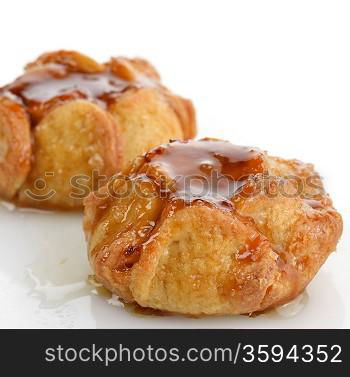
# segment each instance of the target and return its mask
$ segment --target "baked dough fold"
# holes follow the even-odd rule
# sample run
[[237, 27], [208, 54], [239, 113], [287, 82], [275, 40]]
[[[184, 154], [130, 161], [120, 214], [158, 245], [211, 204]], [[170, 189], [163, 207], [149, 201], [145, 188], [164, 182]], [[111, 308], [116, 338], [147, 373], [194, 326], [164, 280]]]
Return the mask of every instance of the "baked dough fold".
[[85, 201], [85, 215], [84, 226], [87, 238], [89, 259], [97, 280], [125, 301], [164, 311], [197, 316], [251, 313], [261, 311], [288, 302], [303, 291], [336, 246], [342, 231], [342, 220], [323, 188], [320, 178], [311, 165], [295, 160], [285, 160], [270, 156], [259, 149], [235, 146], [227, 142], [214, 139], [204, 139], [199, 141], [175, 142], [158, 147], [135, 160], [133, 166], [97, 192], [91, 194]]

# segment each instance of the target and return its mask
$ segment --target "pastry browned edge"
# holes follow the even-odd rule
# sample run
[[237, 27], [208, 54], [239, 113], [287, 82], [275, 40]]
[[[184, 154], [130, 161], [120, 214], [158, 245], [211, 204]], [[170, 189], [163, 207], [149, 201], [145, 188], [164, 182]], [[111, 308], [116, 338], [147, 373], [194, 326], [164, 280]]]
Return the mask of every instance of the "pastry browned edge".
[[[85, 230], [88, 242], [88, 255], [96, 280], [126, 302], [135, 302], [141, 306], [194, 316], [236, 314], [259, 312], [288, 302], [303, 291], [336, 246], [342, 231], [341, 215], [333, 208], [331, 200], [324, 191], [321, 180], [311, 164], [273, 157], [256, 148], [239, 147], [220, 140], [204, 139], [199, 141], [175, 142], [157, 147], [136, 160], [129, 170], [85, 200]], [[192, 181], [184, 178], [192, 176]]]
[[0, 197], [23, 206], [45, 208], [74, 209], [82, 207], [82, 199], [88, 192], [105, 184], [110, 176], [123, 169], [138, 155], [161, 143], [167, 142], [171, 139], [186, 139], [194, 137], [196, 130], [194, 109], [190, 101], [177, 96], [161, 85], [159, 75], [150, 63], [142, 59], [112, 58], [107, 64], [100, 64], [88, 57], [73, 51], [60, 51], [44, 54], [26, 67], [25, 73], [12, 83], [0, 89]]

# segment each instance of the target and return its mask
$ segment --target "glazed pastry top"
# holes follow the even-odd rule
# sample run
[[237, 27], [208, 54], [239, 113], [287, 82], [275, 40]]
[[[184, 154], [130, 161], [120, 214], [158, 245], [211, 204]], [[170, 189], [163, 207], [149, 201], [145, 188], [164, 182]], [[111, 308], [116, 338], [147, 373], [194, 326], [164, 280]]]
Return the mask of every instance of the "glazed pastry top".
[[[115, 57], [105, 64], [101, 64], [90, 58], [77, 52], [63, 50], [44, 54], [26, 66], [24, 74], [11, 83], [0, 89], [0, 197], [12, 200], [21, 205], [44, 208], [65, 209], [82, 207], [82, 197], [76, 197], [77, 188], [72, 186], [72, 178], [81, 175], [88, 177], [87, 186], [89, 190], [99, 188], [101, 183], [93, 173], [97, 171], [107, 179], [117, 172], [126, 168], [135, 158], [156, 146], [167, 142], [171, 139], [190, 139], [196, 135], [195, 111], [191, 101], [178, 96], [162, 85], [158, 73], [150, 63], [140, 58]], [[35, 186], [38, 179], [43, 179], [46, 183], [45, 190]], [[46, 200], [38, 200], [25, 194], [29, 191], [37, 196]], [[56, 193], [49, 198], [45, 195], [52, 192]], [[54, 174], [47, 177], [48, 172]]]
[[47, 54], [40, 57], [36, 62], [29, 64], [26, 68], [26, 72], [12, 83], [0, 89], [0, 94], [24, 105], [31, 117], [32, 125], [36, 125], [50, 110], [64, 102], [77, 99], [86, 99], [105, 108], [114, 103], [121, 94], [130, 88], [153, 87], [157, 85], [157, 75], [147, 75], [135, 70], [131, 64], [122, 58], [112, 59], [107, 64], [99, 64], [90, 58], [77, 53], [66, 51], [61, 51], [57, 53]]
[[140, 179], [144, 175], [153, 180], [160, 191], [160, 197], [169, 199], [175, 206], [182, 206], [197, 201], [228, 209], [232, 207], [232, 199], [247, 182], [251, 175], [262, 174], [266, 169], [264, 153], [257, 148], [246, 147], [234, 145], [228, 142], [214, 139], [203, 139], [198, 141], [174, 141], [169, 144], [160, 146], [145, 154], [142, 158], [141, 166], [137, 166], [132, 174]]

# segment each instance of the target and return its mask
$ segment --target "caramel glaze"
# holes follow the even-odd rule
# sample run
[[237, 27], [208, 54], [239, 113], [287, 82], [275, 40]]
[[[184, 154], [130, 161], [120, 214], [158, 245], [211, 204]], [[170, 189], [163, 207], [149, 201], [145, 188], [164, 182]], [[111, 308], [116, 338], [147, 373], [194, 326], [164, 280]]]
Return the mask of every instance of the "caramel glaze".
[[42, 69], [29, 71], [24, 74], [12, 83], [0, 89], [0, 96], [4, 96], [23, 104], [26, 108], [30, 116], [33, 125], [36, 125], [53, 108], [67, 101], [79, 99], [85, 99], [95, 103], [104, 108], [115, 102], [118, 97], [125, 91], [130, 88], [136, 88], [156, 85], [151, 79], [142, 76], [136, 81], [128, 81], [117, 76], [108, 65], [105, 65], [105, 69], [101, 72], [92, 73], [80, 72], [68, 65], [52, 63], [54, 64], [46, 64]]
[[219, 207], [223, 209], [233, 209], [232, 199], [243, 187], [247, 182], [250, 176], [264, 173], [264, 159], [263, 152], [255, 148], [237, 146], [225, 141], [218, 141], [210, 139], [203, 139], [199, 141], [181, 142], [176, 140], [167, 145], [158, 147], [147, 153], [144, 157], [147, 168], [154, 167], [172, 181], [165, 188], [162, 180], [157, 179], [161, 197], [165, 196], [173, 202], [182, 202], [187, 205], [198, 201]]
[[[153, 182], [158, 196], [161, 200], [164, 210], [147, 234], [145, 238], [140, 237], [134, 244], [126, 248], [115, 270], [121, 272], [128, 272], [139, 259], [143, 248], [156, 235], [164, 217], [170, 217], [177, 211], [192, 204], [214, 207], [220, 210], [232, 212], [244, 223], [253, 223], [252, 219], [239, 215], [235, 208], [233, 198], [238, 195], [251, 176], [264, 173], [264, 154], [258, 149], [247, 147], [235, 146], [228, 142], [209, 139], [204, 139], [199, 141], [174, 141], [167, 145], [160, 146], [145, 154], [141, 163], [130, 175], [131, 180]], [[245, 263], [256, 260], [259, 255], [260, 246], [266, 241], [263, 236], [254, 234], [251, 239], [247, 239], [246, 245], [239, 250], [236, 257], [238, 263]], [[144, 213], [138, 213], [139, 217], [147, 216], [147, 210], [145, 206]]]

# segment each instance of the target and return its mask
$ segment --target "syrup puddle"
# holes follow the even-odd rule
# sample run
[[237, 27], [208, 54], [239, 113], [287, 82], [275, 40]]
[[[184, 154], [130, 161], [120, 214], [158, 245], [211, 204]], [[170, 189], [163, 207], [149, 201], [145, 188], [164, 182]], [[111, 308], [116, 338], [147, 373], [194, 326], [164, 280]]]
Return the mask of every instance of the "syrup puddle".
[[33, 238], [32, 242], [37, 242], [31, 248], [37, 251], [32, 263], [26, 266], [25, 273], [25, 280], [26, 284], [29, 288], [29, 296], [39, 299], [39, 308], [45, 308], [50, 309], [62, 306], [69, 302], [86, 296], [90, 296], [94, 288], [87, 281], [90, 271], [86, 253], [86, 248], [81, 227], [81, 216], [60, 214], [56, 216], [34, 214], [31, 209], [29, 213], [25, 213], [26, 223], [31, 223], [35, 221], [40, 222], [38, 225], [41, 231], [36, 228], [36, 232], [40, 233], [40, 239], [37, 241]]
[[305, 308], [309, 300], [309, 296], [307, 292], [308, 291], [305, 291], [302, 293], [292, 301], [274, 309], [274, 312], [279, 316], [285, 318], [289, 318], [294, 317], [301, 313]]
[[27, 268], [26, 272], [27, 274], [27, 279], [31, 288], [28, 294], [32, 297], [38, 298], [40, 302], [39, 308], [44, 309], [54, 309], [63, 306], [71, 301], [84, 297], [95, 295], [99, 296], [105, 300], [109, 304], [120, 307], [124, 307], [123, 303], [119, 301], [118, 297], [114, 295], [108, 290], [102, 286], [102, 284], [96, 282], [93, 275], [85, 275], [88, 277], [85, 280], [77, 281], [65, 284], [58, 284], [41, 275], [41, 276], [34, 272], [32, 268]]
[[37, 297], [40, 301], [39, 307], [48, 309], [57, 308], [75, 299], [89, 295], [93, 290], [92, 286], [89, 285], [87, 281], [80, 281], [73, 283], [61, 285], [56, 285], [50, 281], [46, 279], [43, 283], [33, 272], [29, 267], [27, 270], [27, 277], [29, 278], [30, 284], [32, 287], [29, 293], [32, 297]]

